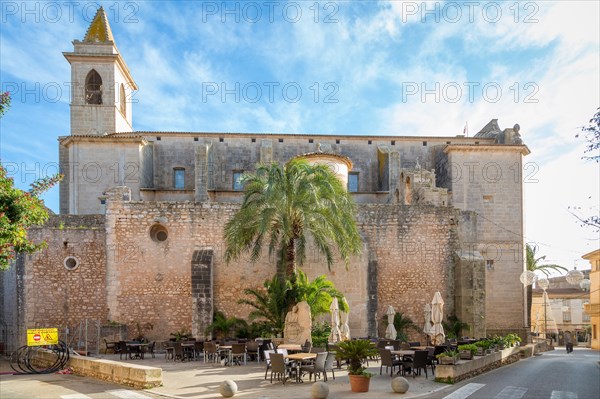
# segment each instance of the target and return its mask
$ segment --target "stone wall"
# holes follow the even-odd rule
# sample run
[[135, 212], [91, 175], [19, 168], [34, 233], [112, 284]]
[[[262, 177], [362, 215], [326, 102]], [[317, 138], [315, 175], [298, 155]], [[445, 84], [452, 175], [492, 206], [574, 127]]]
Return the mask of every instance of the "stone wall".
[[[105, 265], [107, 253], [105, 245], [104, 217], [95, 215], [77, 216], [51, 216], [44, 228], [33, 228], [29, 230], [29, 236], [34, 242], [46, 241], [48, 248], [31, 255], [20, 255], [10, 275], [15, 281], [5, 283], [16, 288], [16, 301], [9, 304], [8, 314], [13, 314], [9, 324], [14, 326], [17, 345], [24, 345], [26, 337], [25, 330], [29, 328], [56, 327], [64, 331], [65, 326], [72, 328], [87, 319], [105, 321], [107, 317], [105, 283]], [[75, 267], [70, 270], [66, 267]], [[66, 261], [70, 258], [72, 263]]]

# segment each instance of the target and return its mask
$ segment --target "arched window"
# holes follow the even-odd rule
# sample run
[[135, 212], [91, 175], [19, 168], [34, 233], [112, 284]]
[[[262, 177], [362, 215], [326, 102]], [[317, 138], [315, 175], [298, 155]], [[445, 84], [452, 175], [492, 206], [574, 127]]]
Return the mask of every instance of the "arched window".
[[126, 117], [126, 96], [125, 89], [123, 84], [121, 84], [120, 87], [120, 96], [119, 100], [120, 104], [120, 110], [124, 117]]
[[95, 70], [91, 70], [88, 74], [86, 78], [85, 91], [85, 100], [86, 104], [92, 104], [96, 105], [98, 104], [102, 104], [102, 80], [99, 74]]

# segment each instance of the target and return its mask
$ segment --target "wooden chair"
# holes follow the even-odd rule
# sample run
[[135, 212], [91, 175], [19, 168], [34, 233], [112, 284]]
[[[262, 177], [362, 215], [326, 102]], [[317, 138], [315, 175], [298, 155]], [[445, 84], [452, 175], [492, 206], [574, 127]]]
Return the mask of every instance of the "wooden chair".
[[194, 359], [198, 360], [200, 356], [204, 357], [204, 342], [202, 341], [195, 341], [194, 344]]
[[216, 363], [219, 359], [219, 354], [217, 348], [216, 343], [212, 342], [205, 342], [204, 345], [204, 362], [206, 363], [207, 358], [208, 360], [212, 359], [214, 363], [215, 361]]

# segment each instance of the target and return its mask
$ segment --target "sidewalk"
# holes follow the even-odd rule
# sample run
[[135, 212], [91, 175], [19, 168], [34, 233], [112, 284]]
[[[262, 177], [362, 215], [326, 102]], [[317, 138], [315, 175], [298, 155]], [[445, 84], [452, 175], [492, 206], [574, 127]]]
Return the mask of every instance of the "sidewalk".
[[[157, 354], [155, 359], [136, 360], [127, 362], [163, 368], [163, 386], [147, 390], [154, 394], [172, 398], [190, 399], [195, 398], [221, 398], [219, 391], [219, 384], [225, 380], [234, 380], [238, 387], [238, 392], [235, 397], [252, 398], [311, 398], [311, 389], [312, 383], [306, 379], [304, 383], [297, 384], [293, 381], [289, 381], [284, 385], [278, 381], [265, 380], [265, 363], [250, 362], [245, 366], [224, 367], [219, 364], [205, 363], [201, 361], [181, 362], [165, 361], [164, 355]], [[379, 362], [370, 362], [369, 372], [374, 374], [371, 380], [369, 393], [351, 393], [346, 369], [335, 370], [336, 379], [332, 380], [331, 373], [328, 373], [328, 385], [330, 389], [329, 399], [355, 397], [366, 398], [412, 398], [425, 395], [444, 388], [449, 385], [434, 382], [434, 378], [430, 372], [427, 380], [424, 374], [415, 378], [411, 377], [406, 378], [410, 383], [409, 391], [405, 394], [394, 393], [391, 387], [391, 378], [389, 374], [379, 375]], [[105, 357], [111, 359], [113, 354]]]

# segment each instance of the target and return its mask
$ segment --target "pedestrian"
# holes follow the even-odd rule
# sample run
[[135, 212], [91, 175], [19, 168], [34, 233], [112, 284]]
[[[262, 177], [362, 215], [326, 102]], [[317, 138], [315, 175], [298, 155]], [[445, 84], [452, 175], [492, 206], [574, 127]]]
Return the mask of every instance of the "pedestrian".
[[571, 353], [573, 350], [573, 343], [572, 336], [570, 331], [565, 331], [564, 336], [564, 340], [566, 348], [567, 353]]

